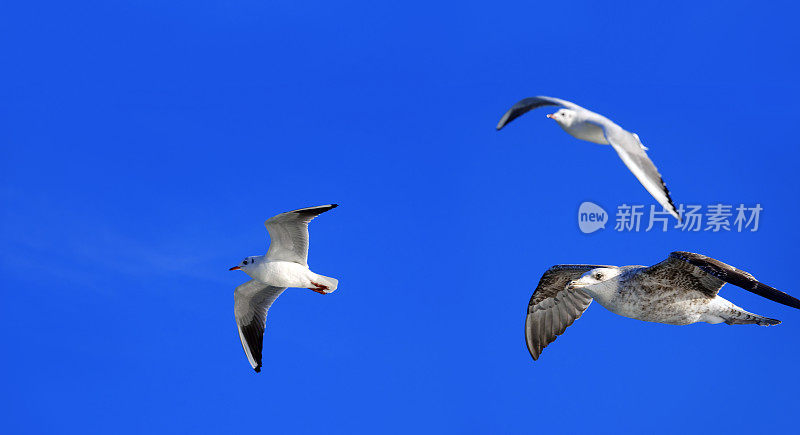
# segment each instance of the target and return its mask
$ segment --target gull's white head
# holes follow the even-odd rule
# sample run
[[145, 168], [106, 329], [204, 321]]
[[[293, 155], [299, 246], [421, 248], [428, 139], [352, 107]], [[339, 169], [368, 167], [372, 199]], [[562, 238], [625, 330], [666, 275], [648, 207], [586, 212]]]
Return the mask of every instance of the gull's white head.
[[545, 115], [549, 118], [554, 120], [563, 127], [569, 127], [575, 122], [576, 116], [576, 112], [573, 110], [563, 108], [552, 114]]
[[256, 261], [256, 257], [247, 257], [239, 263], [239, 265], [233, 267], [228, 270], [234, 271], [232, 270], [239, 270], [243, 271], [247, 273], [248, 269], [248, 268], [253, 267], [253, 266]]
[[568, 285], [571, 288], [580, 288], [596, 284], [607, 281], [619, 275], [621, 272], [621, 268], [605, 267], [593, 269], [583, 274], [579, 279], [571, 281]]

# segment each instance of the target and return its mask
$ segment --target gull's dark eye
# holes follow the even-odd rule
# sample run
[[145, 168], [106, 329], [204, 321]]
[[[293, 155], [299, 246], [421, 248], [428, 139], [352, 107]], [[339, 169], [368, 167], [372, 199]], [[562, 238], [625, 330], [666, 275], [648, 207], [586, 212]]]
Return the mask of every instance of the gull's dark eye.
[[598, 280], [602, 280], [603, 278], [603, 274], [601, 273], [597, 273], [595, 276], [596, 279]]

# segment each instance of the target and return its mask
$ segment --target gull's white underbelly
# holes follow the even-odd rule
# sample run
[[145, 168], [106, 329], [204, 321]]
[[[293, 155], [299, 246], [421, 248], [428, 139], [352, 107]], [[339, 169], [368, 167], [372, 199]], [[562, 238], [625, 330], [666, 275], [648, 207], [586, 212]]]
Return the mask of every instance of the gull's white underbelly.
[[286, 287], [307, 288], [314, 287], [311, 281], [317, 275], [309, 270], [309, 268], [297, 263], [284, 261], [267, 261], [260, 264], [257, 269], [250, 274], [251, 277], [266, 284], [279, 287]]
[[687, 300], [679, 301], [674, 301], [667, 303], [643, 303], [628, 301], [617, 300], [603, 305], [608, 309], [616, 314], [627, 317], [645, 321], [677, 325], [686, 325], [700, 321], [703, 314], [707, 311], [704, 302]]
[[606, 145], [610, 144], [606, 139], [602, 128], [594, 124], [583, 122], [577, 122], [568, 128], [562, 127], [566, 132], [576, 138], [594, 143]]
[[612, 291], [593, 295], [596, 301], [610, 311], [622, 316], [645, 321], [677, 325], [686, 325], [703, 320], [710, 307], [714, 307], [713, 300], [697, 292], [669, 286], [628, 286], [622, 285], [617, 287]]

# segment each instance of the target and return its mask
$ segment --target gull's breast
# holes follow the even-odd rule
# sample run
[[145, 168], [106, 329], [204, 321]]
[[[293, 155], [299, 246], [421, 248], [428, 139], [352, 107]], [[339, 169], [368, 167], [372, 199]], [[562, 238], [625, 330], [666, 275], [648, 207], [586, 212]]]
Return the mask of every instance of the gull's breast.
[[258, 275], [253, 277], [262, 282], [273, 286], [282, 287], [309, 287], [311, 271], [306, 267], [297, 263], [286, 261], [268, 261], [259, 266]]
[[606, 308], [618, 315], [645, 321], [677, 325], [685, 325], [697, 322], [705, 311], [710, 300], [696, 292], [688, 291], [684, 289], [660, 285], [649, 285], [630, 287], [622, 285], [615, 297], [608, 301]]
[[566, 132], [576, 138], [598, 144], [606, 145], [610, 144], [606, 139], [602, 128], [594, 124], [583, 122], [577, 122], [569, 127], [562, 127]]

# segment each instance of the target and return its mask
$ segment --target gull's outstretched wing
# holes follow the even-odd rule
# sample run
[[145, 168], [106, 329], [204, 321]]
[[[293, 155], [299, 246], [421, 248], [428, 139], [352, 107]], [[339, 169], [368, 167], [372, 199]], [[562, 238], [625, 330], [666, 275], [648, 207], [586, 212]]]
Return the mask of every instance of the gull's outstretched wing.
[[556, 98], [544, 96], [537, 96], [523, 99], [518, 102], [514, 105], [506, 112], [498, 123], [495, 129], [499, 130], [515, 119], [531, 110], [545, 106], [559, 106], [575, 110], [586, 110], [581, 107], [568, 101]]
[[279, 214], [265, 221], [265, 225], [270, 235], [271, 241], [266, 257], [270, 261], [288, 261], [297, 263], [307, 266], [307, 259], [309, 243], [308, 223], [320, 214], [339, 206], [335, 203], [321, 206], [305, 208]]
[[694, 253], [677, 251], [670, 254], [667, 259], [647, 269], [643, 274], [660, 276], [672, 282], [679, 282], [683, 285], [689, 285], [710, 297], [714, 297], [725, 283], [729, 283], [766, 298], [788, 306], [800, 309], [800, 300], [774, 288], [760, 282], [750, 274], [713, 258]]
[[256, 372], [260, 372], [262, 364], [262, 349], [266, 318], [268, 309], [286, 287], [273, 287], [254, 280], [251, 280], [240, 285], [235, 289], [234, 296], [235, 301], [234, 308], [235, 317], [242, 346], [251, 365]]
[[643, 146], [637, 135], [629, 132], [601, 116], [598, 115], [587, 121], [602, 127], [606, 139], [612, 146], [624, 163], [646, 189], [658, 202], [661, 206], [681, 222], [681, 218], [670, 196], [669, 191], [656, 167], [647, 155]]
[[585, 273], [595, 268], [612, 266], [590, 265], [556, 265], [545, 272], [531, 298], [529, 303], [525, 325], [525, 336], [528, 349], [533, 359], [537, 360], [545, 347], [551, 343], [571, 325], [588, 307], [593, 299], [581, 289], [566, 289], [566, 285], [571, 281], [577, 279]]

